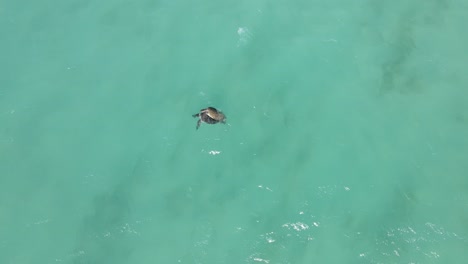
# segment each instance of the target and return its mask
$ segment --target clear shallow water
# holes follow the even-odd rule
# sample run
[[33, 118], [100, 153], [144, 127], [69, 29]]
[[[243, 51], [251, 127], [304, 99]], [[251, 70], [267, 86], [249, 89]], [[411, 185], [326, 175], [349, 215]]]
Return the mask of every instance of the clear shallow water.
[[[51, 1], [23, 3], [11, 1], [0, 5], [1, 60], [0, 93], [0, 263], [347, 263], [462, 263], [467, 254], [468, 186], [467, 176], [468, 130], [467, 83], [467, 38], [464, 33], [468, 7], [463, 1], [421, 1], [384, 3], [380, 1], [321, 1], [309, 2], [289, 1], [199, 2], [195, 4], [173, 1], [70, 1], [64, 4]], [[221, 108], [228, 117], [228, 125], [202, 126], [197, 132], [191, 114], [208, 105]]]

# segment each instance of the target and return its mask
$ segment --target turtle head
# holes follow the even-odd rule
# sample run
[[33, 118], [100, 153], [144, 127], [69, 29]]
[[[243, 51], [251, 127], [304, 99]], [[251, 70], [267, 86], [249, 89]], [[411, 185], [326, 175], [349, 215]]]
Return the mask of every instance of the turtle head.
[[223, 113], [219, 111], [218, 114], [218, 119], [221, 123], [225, 124], [226, 122], [226, 117]]

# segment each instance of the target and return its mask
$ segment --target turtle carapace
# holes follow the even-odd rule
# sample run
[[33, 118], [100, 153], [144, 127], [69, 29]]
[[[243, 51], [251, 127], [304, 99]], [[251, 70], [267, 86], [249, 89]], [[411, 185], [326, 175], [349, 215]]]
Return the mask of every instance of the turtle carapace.
[[226, 118], [224, 114], [220, 111], [213, 107], [208, 107], [204, 109], [201, 109], [199, 113], [192, 115], [194, 117], [198, 117], [199, 119], [197, 123], [196, 130], [200, 127], [201, 122], [203, 122], [209, 124], [215, 124], [220, 122], [224, 124]]

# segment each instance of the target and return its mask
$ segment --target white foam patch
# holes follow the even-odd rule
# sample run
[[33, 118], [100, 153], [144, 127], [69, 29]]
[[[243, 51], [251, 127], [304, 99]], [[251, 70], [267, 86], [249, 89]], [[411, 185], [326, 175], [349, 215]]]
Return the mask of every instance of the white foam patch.
[[269, 260], [264, 259], [256, 257], [252, 259], [255, 261], [260, 262], [269, 263]]
[[265, 189], [271, 192], [273, 192], [273, 190], [266, 186], [260, 185], [258, 185], [258, 188], [263, 189]]
[[251, 39], [253, 35], [247, 27], [239, 27], [237, 31], [237, 33], [239, 37], [237, 45], [238, 47], [246, 45]]
[[281, 226], [289, 229], [293, 229], [297, 231], [301, 231], [309, 229], [309, 226], [307, 224], [300, 222], [296, 222], [298, 223], [286, 223]]

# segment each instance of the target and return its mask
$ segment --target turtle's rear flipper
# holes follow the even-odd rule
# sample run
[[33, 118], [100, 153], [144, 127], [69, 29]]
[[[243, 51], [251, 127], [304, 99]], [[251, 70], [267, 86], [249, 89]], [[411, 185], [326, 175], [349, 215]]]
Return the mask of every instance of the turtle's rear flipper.
[[196, 130], [197, 128], [197, 131], [200, 126], [201, 122], [200, 118], [197, 123]]

